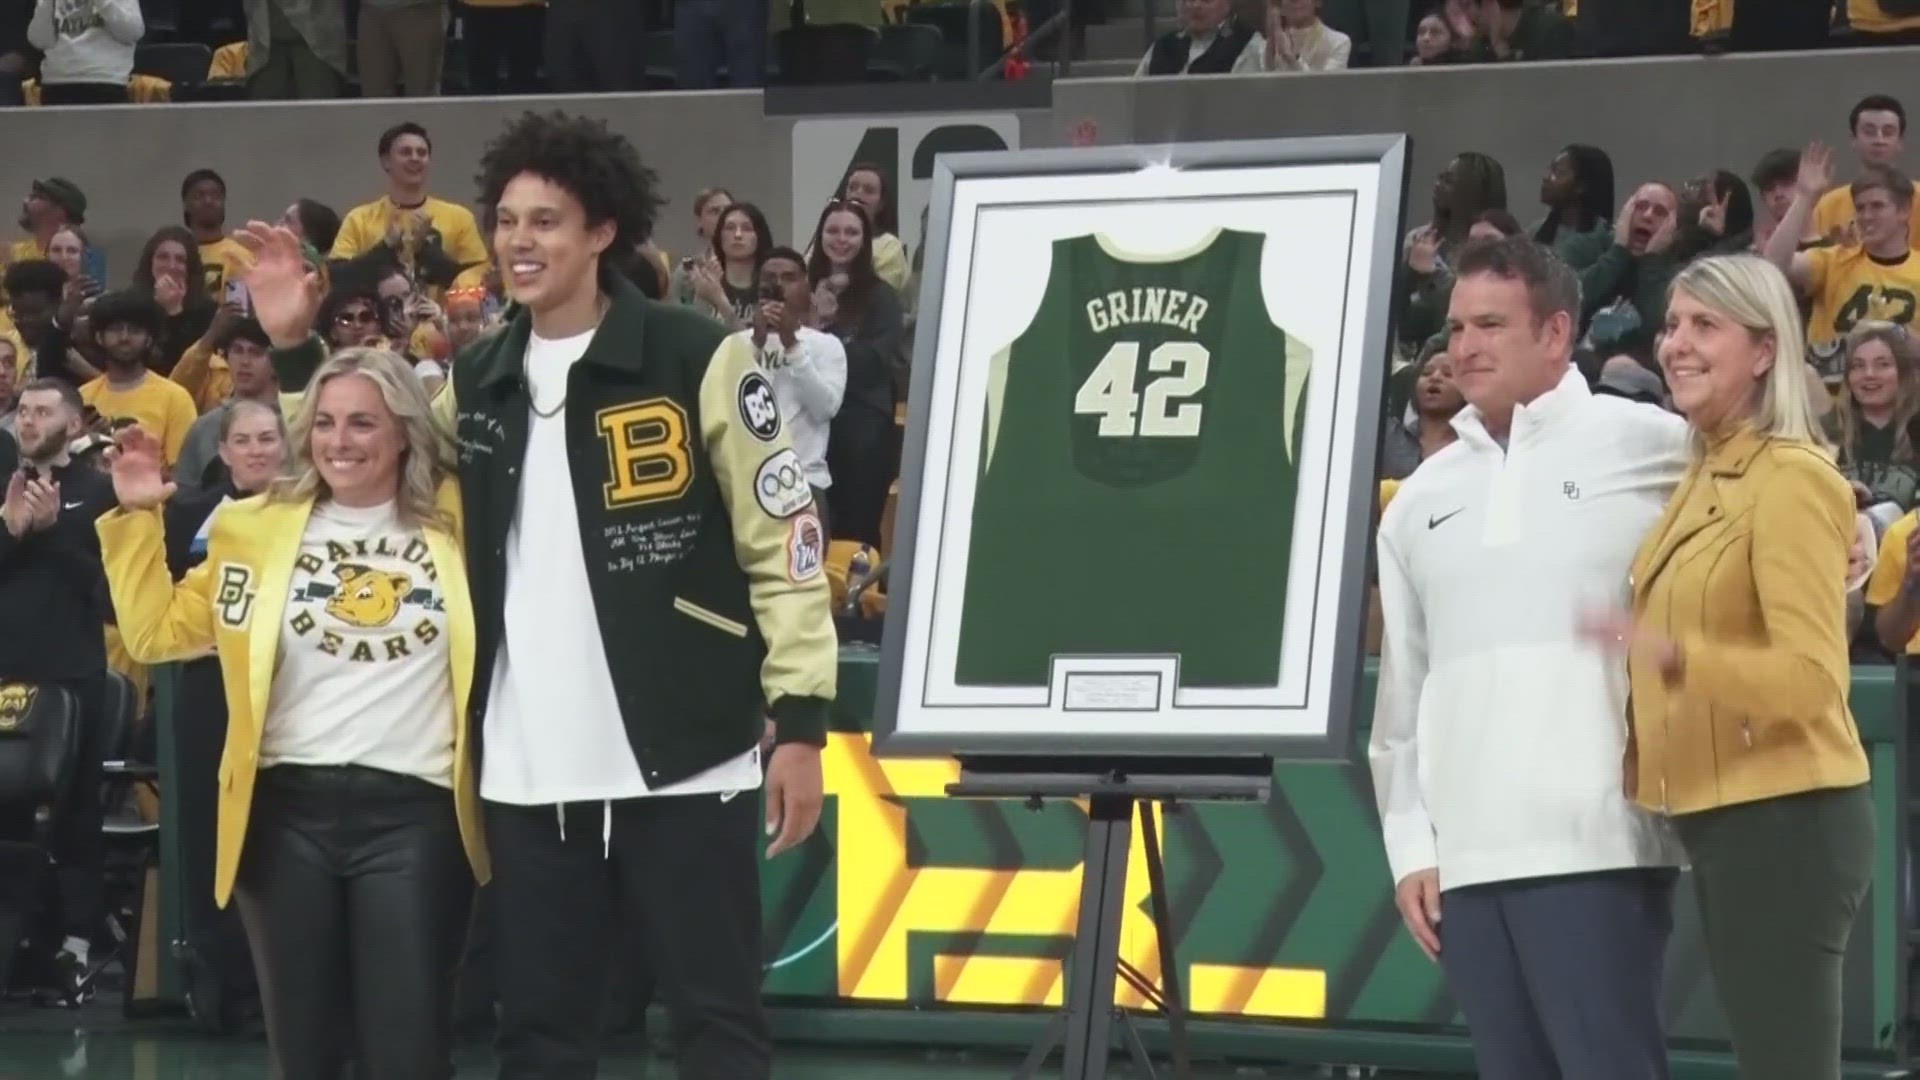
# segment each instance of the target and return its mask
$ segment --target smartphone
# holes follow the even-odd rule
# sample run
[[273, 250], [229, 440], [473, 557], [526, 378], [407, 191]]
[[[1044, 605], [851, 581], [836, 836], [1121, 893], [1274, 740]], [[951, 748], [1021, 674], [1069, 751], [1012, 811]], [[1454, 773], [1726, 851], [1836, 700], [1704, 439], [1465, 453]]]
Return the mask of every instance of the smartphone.
[[785, 291], [777, 284], [769, 282], [761, 285], [758, 293], [759, 299], [763, 302], [774, 302], [785, 301]]
[[237, 305], [244, 314], [251, 316], [250, 294], [246, 285], [243, 281], [231, 280], [225, 284], [225, 303]]

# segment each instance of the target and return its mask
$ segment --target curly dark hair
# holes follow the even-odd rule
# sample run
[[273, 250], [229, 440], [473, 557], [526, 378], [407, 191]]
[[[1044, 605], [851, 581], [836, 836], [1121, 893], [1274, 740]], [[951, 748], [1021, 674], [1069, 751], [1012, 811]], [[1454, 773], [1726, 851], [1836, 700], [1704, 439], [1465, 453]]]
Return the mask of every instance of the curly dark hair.
[[155, 286], [153, 259], [161, 244], [172, 242], [181, 246], [185, 254], [187, 269], [185, 281], [186, 302], [189, 307], [203, 307], [212, 303], [206, 287], [203, 263], [197, 239], [184, 226], [170, 225], [156, 230], [143, 247], [132, 275], [132, 287], [152, 297]]
[[612, 220], [617, 232], [599, 266], [603, 287], [609, 272], [621, 272], [630, 261], [617, 253], [630, 253], [650, 238], [656, 214], [665, 201], [657, 192], [657, 173], [642, 162], [636, 148], [626, 137], [611, 131], [603, 120], [556, 111], [544, 113], [526, 112], [513, 121], [483, 151], [477, 181], [489, 221], [509, 182], [523, 173], [533, 173], [567, 190], [581, 203], [590, 227]]

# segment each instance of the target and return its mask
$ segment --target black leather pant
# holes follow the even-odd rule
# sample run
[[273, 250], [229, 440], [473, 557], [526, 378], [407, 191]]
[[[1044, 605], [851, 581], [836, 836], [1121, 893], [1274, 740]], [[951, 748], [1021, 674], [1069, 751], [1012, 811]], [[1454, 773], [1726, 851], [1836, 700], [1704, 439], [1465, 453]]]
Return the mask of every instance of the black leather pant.
[[451, 1012], [453, 980], [473, 891], [450, 792], [415, 778], [363, 768], [282, 766], [264, 770], [258, 778], [236, 891], [258, 973], [276, 1080], [338, 1080], [349, 1057], [357, 1061], [356, 1080], [438, 1080], [451, 1076]]

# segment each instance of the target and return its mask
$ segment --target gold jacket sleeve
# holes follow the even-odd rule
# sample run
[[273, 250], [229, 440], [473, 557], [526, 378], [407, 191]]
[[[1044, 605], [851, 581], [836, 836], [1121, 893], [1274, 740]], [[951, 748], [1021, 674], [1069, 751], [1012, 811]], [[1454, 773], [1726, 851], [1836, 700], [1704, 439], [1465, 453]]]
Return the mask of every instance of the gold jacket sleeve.
[[157, 509], [134, 511], [115, 509], [96, 521], [111, 598], [124, 645], [134, 660], [150, 665], [201, 656], [215, 648], [215, 624], [209, 591], [214, 576], [211, 562], [192, 568], [177, 585], [172, 580], [166, 563], [162, 513]]
[[725, 338], [709, 363], [701, 386], [699, 406], [706, 450], [731, 521], [736, 558], [747, 575], [753, 612], [767, 647], [761, 680], [779, 741], [824, 742], [826, 706], [836, 692], [838, 645], [831, 617], [829, 584], [823, 569], [826, 540], [811, 504], [783, 518], [764, 510], [755, 492], [756, 477], [764, 461], [793, 451], [784, 426], [766, 440], [749, 427], [742, 410], [742, 383], [759, 372], [750, 343], [742, 334]]

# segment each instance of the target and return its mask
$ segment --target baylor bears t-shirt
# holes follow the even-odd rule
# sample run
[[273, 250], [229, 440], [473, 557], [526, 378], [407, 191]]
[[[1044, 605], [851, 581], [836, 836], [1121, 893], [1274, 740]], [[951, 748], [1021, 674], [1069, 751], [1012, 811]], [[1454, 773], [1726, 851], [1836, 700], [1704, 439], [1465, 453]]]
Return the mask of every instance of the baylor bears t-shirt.
[[363, 509], [323, 503], [315, 505], [301, 543], [280, 628], [280, 649], [260, 749], [261, 765], [355, 765], [415, 776], [449, 788], [452, 784], [454, 709], [443, 597], [431, 552], [420, 530], [403, 526], [393, 503]]

